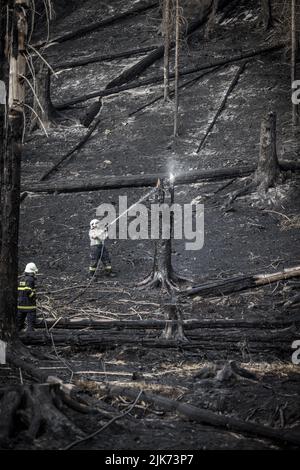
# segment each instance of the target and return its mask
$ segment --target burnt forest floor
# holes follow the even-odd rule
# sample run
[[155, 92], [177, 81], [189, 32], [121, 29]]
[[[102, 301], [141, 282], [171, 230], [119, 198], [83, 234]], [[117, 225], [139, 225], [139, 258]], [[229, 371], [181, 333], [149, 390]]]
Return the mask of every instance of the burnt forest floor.
[[[164, 171], [188, 171], [255, 164], [258, 157], [261, 118], [270, 110], [277, 111], [278, 151], [280, 160], [298, 160], [299, 147], [290, 127], [289, 62], [282, 50], [249, 59], [216, 124], [199, 154], [196, 149], [241, 63], [230, 64], [206, 75], [180, 91], [179, 136], [174, 143], [172, 113], [173, 103], [160, 100], [131, 116], [132, 112], [162, 93], [162, 85], [145, 86], [104, 98], [100, 124], [86, 145], [49, 178], [49, 182], [69, 182], [81, 179], [92, 181], [95, 176], [153, 174]], [[300, 432], [300, 368], [292, 363], [292, 342], [300, 338], [296, 326], [287, 327], [271, 329], [225, 328], [187, 332], [190, 343], [170, 347], [144, 346], [141, 340], [160, 338], [158, 330], [125, 330], [123, 336], [137, 337], [137, 343], [119, 344], [115, 339], [109, 347], [88, 348], [78, 345], [30, 346], [31, 353], [39, 355], [39, 368], [68, 382], [77, 378], [140, 388], [222, 414], [278, 428], [285, 428]], [[157, 290], [138, 290], [134, 287], [151, 271], [154, 244], [150, 241], [119, 240], [107, 242], [117, 277], [109, 280], [102, 275], [83, 292], [80, 287], [88, 282], [89, 250], [88, 228], [98, 205], [104, 202], [118, 204], [118, 197], [127, 195], [129, 205], [145, 194], [150, 188], [63, 194], [30, 194], [21, 205], [20, 242], [20, 272], [27, 262], [34, 261], [39, 268], [39, 318], [83, 318], [125, 320], [164, 319], [161, 307], [165, 297]], [[193, 279], [195, 284], [246, 273], [269, 273], [300, 264], [299, 239], [299, 182], [294, 174], [288, 179], [270, 193], [275, 202], [259, 206], [254, 196], [237, 200], [231, 211], [226, 212], [222, 206], [227, 194], [236, 183], [222, 190], [225, 181], [176, 186], [176, 202], [205, 204], [205, 242], [200, 251], [185, 251], [184, 241], [174, 241], [173, 262], [177, 271]], [[96, 437], [74, 447], [80, 449], [277, 449], [281, 446], [269, 440], [189, 422], [175, 413], [141, 402], [127, 415], [114, 423]], [[212, 320], [271, 321], [300, 320], [298, 309], [283, 309], [283, 303], [297, 293], [300, 281], [287, 281], [222, 297], [188, 298], [182, 305], [184, 319]], [[271, 35], [257, 25], [258, 10], [255, 1], [242, 1], [232, 15], [217, 25], [208, 41], [199, 29], [182, 46], [181, 68], [192, 66], [260, 47], [284, 39], [279, 33]], [[105, 54], [161, 44], [159, 12], [154, 9], [95, 31], [82, 38], [45, 49], [50, 65], [98, 52]], [[87, 132], [78, 120], [93, 100], [64, 111], [70, 119], [51, 129], [47, 138], [41, 130], [27, 135], [22, 166], [22, 183], [27, 186], [38, 181], [45, 172]], [[125, 68], [140, 60], [141, 55], [62, 71], [52, 79], [51, 91], [54, 104], [60, 104], [82, 94], [101, 89]], [[87, 0], [67, 17], [57, 21], [53, 36], [126, 8], [128, 2], [118, 0], [109, 9], [103, 1], [98, 9], [95, 1]], [[231, 359], [255, 375], [253, 380], [233, 378], [215, 383], [213, 371], [204, 379], [203, 370], [219, 370]], [[18, 439], [12, 441], [12, 448], [60, 449], [71, 442], [67, 434], [64, 441], [57, 441], [54, 436], [28, 443]], [[128, 400], [90, 393], [88, 398], [94, 403], [102, 397], [111, 413], [118, 413], [128, 406]], [[105, 424], [94, 416], [79, 415], [76, 419], [79, 427], [88, 434]], [[19, 383], [19, 371], [0, 366], [0, 383]], [[144, 78], [162, 74], [162, 59], [142, 74]], [[118, 335], [118, 330], [101, 330], [100, 335]], [[23, 372], [24, 383], [32, 380]]]

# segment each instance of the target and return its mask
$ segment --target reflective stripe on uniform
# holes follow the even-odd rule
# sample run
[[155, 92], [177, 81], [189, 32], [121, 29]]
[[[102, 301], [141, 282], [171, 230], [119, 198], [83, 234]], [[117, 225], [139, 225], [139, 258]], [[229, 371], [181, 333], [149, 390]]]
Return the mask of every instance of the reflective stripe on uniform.
[[26, 306], [22, 306], [18, 305], [18, 310], [32, 310], [37, 308], [36, 305]]

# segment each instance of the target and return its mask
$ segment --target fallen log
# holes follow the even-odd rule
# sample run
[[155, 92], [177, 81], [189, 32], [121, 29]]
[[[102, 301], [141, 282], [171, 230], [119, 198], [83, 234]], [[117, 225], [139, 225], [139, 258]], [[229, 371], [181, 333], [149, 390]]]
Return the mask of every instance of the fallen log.
[[[159, 76], [154, 76], [147, 79], [141, 80], [125, 85], [101, 90], [85, 94], [61, 104], [55, 104], [56, 109], [63, 109], [93, 98], [102, 97], [120, 93], [132, 89], [152, 85], [163, 82], [163, 77]], [[278, 44], [272, 45], [266, 47], [260, 48], [253, 51], [246, 51], [243, 53], [227, 58], [209, 62], [195, 67], [190, 67], [180, 71], [180, 77], [208, 69], [227, 65], [236, 62], [240, 61], [279, 50], [286, 46], [283, 42]], [[172, 81], [175, 77], [175, 73], [170, 73], [169, 77]]]
[[[53, 183], [49, 184], [41, 183], [24, 185], [21, 190], [30, 193], [70, 193], [96, 191], [102, 190], [141, 187], [155, 186], [159, 177], [161, 179], [169, 177], [169, 173], [160, 173], [156, 174], [119, 176], [110, 176], [92, 179], [88, 181], [86, 180], [67, 183]], [[206, 181], [217, 181], [221, 180], [248, 176], [256, 170], [256, 166], [252, 166], [203, 170], [195, 170], [191, 172], [179, 173], [176, 177], [175, 185], [188, 184]], [[283, 162], [279, 162], [281, 170], [288, 171], [300, 171], [300, 164], [296, 162]]]
[[58, 70], [74, 68], [105, 61], [111, 61], [117, 59], [125, 58], [130, 57], [136, 55], [140, 55], [154, 50], [157, 46], [149, 46], [140, 48], [112, 54], [100, 55], [95, 55], [91, 57], [82, 56], [85, 58], [80, 58], [73, 61], [60, 63], [52, 67], [56, 70]]
[[255, 288], [276, 282], [300, 276], [300, 266], [296, 266], [291, 268], [287, 268], [282, 271], [274, 273], [253, 275], [237, 276], [223, 280], [211, 281], [202, 285], [189, 288], [181, 292], [182, 295], [193, 296], [193, 295], [206, 296], [212, 295], [217, 296], [227, 295], [231, 293], [238, 292], [243, 290]]
[[[143, 391], [140, 396], [140, 400], [149, 403], [169, 412], [176, 412], [191, 421], [227, 430], [269, 439], [279, 442], [285, 445], [288, 444], [298, 446], [300, 445], [300, 434], [294, 431], [288, 430], [271, 428], [264, 425], [254, 423], [248, 421], [246, 422], [230, 416], [221, 415], [208, 410], [199, 408], [195, 406], [170, 399], [164, 396]], [[126, 388], [117, 386], [105, 385], [94, 382], [95, 387], [104, 392], [109, 396], [113, 397], [120, 396], [125, 396], [133, 400], [136, 399], [141, 391], [131, 388]], [[82, 380], [80, 383], [83, 384]]]
[[[119, 331], [124, 330], [157, 329], [161, 330], [167, 325], [176, 325], [178, 320], [94, 320], [87, 318], [79, 319], [72, 319], [62, 318], [60, 319], [46, 319], [37, 322], [36, 327], [38, 329], [50, 328], [57, 329], [71, 329], [80, 330], [84, 329], [95, 330], [109, 329], [110, 331], [115, 330]], [[184, 330], [209, 329], [268, 329], [266, 330], [286, 328], [291, 326], [300, 324], [300, 316], [298, 319], [277, 321], [261, 320], [255, 321], [233, 320], [183, 320], [182, 323]]]
[[47, 332], [37, 331], [30, 333], [22, 333], [20, 336], [21, 341], [26, 345], [50, 345], [63, 346], [67, 345], [76, 347], [89, 348], [112, 349], [124, 344], [142, 347], [153, 347], [164, 348], [189, 346], [202, 348], [206, 343], [217, 344], [223, 343], [223, 348], [226, 343], [234, 345], [242, 341], [247, 341], [248, 345], [255, 344], [259, 344], [262, 349], [266, 344], [275, 348], [279, 345], [287, 345], [290, 353], [290, 346], [296, 334], [293, 327], [273, 332], [256, 332], [254, 337], [252, 330], [244, 330], [243, 333], [238, 329], [227, 331], [212, 331], [202, 330], [195, 332], [186, 331], [187, 338], [191, 340], [189, 343], [171, 339], [166, 340], [156, 333], [148, 333], [146, 337], [143, 331], [128, 332], [100, 331], [57, 330], [53, 329], [50, 336]]
[[35, 47], [41, 47], [47, 45], [48, 48], [51, 45], [60, 44], [67, 41], [81, 37], [96, 30], [110, 25], [114, 23], [143, 12], [154, 8], [158, 6], [159, 2], [157, 1], [151, 1], [146, 3], [141, 1], [137, 6], [126, 11], [100, 21], [94, 22], [80, 28], [75, 31], [71, 31], [63, 35], [55, 37], [48, 41], [41, 41], [33, 46]]

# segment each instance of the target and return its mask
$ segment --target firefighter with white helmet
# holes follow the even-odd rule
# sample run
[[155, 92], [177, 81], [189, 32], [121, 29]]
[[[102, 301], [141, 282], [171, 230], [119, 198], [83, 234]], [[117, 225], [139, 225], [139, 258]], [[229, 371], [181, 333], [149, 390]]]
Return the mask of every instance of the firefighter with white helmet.
[[92, 276], [96, 273], [97, 267], [100, 261], [103, 263], [106, 275], [110, 276], [114, 276], [114, 272], [113, 274], [111, 264], [109, 253], [105, 245], [105, 241], [108, 235], [107, 228], [105, 229], [101, 228], [101, 222], [97, 219], [93, 219], [90, 223], [89, 237], [90, 239], [90, 266], [89, 268], [90, 276]]
[[17, 320], [17, 324], [18, 330], [22, 330], [25, 326], [25, 322], [27, 318], [27, 331], [33, 331], [35, 326], [36, 320], [36, 289], [35, 287], [36, 275], [38, 271], [37, 266], [32, 261], [26, 265], [23, 276], [19, 283], [18, 290], [18, 301]]

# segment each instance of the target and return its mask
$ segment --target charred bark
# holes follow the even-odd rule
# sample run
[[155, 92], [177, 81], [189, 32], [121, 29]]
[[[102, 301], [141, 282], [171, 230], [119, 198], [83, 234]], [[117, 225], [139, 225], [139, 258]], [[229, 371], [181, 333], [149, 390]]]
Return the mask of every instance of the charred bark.
[[218, 281], [212, 281], [202, 285], [193, 287], [181, 293], [189, 296], [191, 295], [208, 296], [212, 295], [219, 296], [254, 288], [258, 287], [282, 280], [286, 280], [291, 278], [300, 276], [300, 269], [299, 265], [294, 267], [285, 269], [280, 272], [265, 274], [238, 276]]
[[0, 263], [0, 337], [5, 341], [13, 341], [17, 334], [15, 320], [17, 304], [18, 249], [19, 208], [20, 204], [20, 181], [22, 138], [24, 122], [23, 117], [23, 108], [25, 97], [24, 83], [21, 77], [25, 76], [26, 66], [26, 61], [24, 56], [27, 32], [27, 23], [26, 14], [29, 4], [29, 0], [15, 0], [13, 10], [8, 10], [7, 23], [11, 34], [7, 39], [7, 49], [10, 60], [9, 65], [8, 119], [6, 126], [2, 153], [3, 161], [3, 175], [1, 183], [2, 203], [2, 227]]
[[[50, 194], [57, 193], [68, 193], [85, 192], [112, 189], [144, 187], [154, 186], [157, 181], [157, 178], [161, 179], [169, 177], [165, 172], [160, 174], [137, 175], [123, 176], [116, 176], [98, 177], [88, 182], [82, 180], [65, 184], [50, 184], [40, 183], [28, 186], [25, 184], [21, 191], [36, 193], [46, 193]], [[186, 184], [204, 181], [218, 181], [226, 179], [241, 178], [249, 175], [256, 171], [256, 166], [249, 166], [247, 167], [223, 168], [219, 168], [212, 170], [198, 170], [191, 172], [181, 173], [176, 176], [176, 185]], [[298, 162], [280, 161], [279, 164], [282, 171], [300, 172], [300, 166]], [[49, 172], [55, 171], [55, 168], [60, 164], [58, 162]], [[74, 152], [72, 151], [69, 156]]]
[[260, 145], [260, 151], [257, 168], [254, 174], [248, 178], [243, 182], [242, 187], [230, 194], [225, 206], [227, 210], [238, 197], [244, 196], [252, 192], [257, 191], [260, 196], [260, 199], [263, 199], [269, 188], [275, 185], [279, 178], [280, 174], [280, 165], [277, 157], [276, 134], [276, 115], [274, 112], [270, 112], [263, 118], [261, 126]]
[[47, 435], [58, 440], [65, 440], [71, 438], [81, 437], [85, 434], [64, 414], [64, 410], [69, 407], [78, 411], [82, 409], [85, 411], [84, 407], [78, 403], [64, 392], [61, 387], [60, 383], [52, 383], [50, 384], [36, 384], [25, 386], [19, 385], [0, 389], [0, 405], [1, 409], [0, 416], [0, 448], [7, 448], [13, 439], [21, 435], [26, 439], [28, 443], [33, 443], [34, 439]]
[[273, 25], [272, 7], [271, 0], [261, 0], [261, 20], [263, 25], [265, 29], [266, 30], [267, 30], [274, 26]]
[[[188, 281], [188, 279], [183, 278], [176, 274], [172, 265], [172, 242], [174, 223], [173, 214], [170, 209], [174, 202], [174, 187], [172, 184], [169, 188], [170, 195], [169, 204], [169, 210], [163, 211], [168, 220], [164, 220], [162, 210], [159, 214], [159, 238], [155, 242], [153, 265], [152, 272], [137, 286], [143, 288], [148, 287], [152, 288], [159, 287], [168, 291], [178, 290], [178, 283]], [[158, 182], [157, 193], [156, 192], [155, 202], [160, 205], [165, 204], [166, 189], [164, 186], [164, 180]]]
[[[300, 445], [300, 438], [298, 434], [289, 430], [279, 430], [263, 425], [250, 422], [246, 422], [233, 417], [230, 417], [215, 413], [209, 410], [199, 408], [192, 405], [173, 400], [163, 396], [143, 391], [140, 397], [142, 401], [150, 403], [170, 412], [176, 412], [185, 418], [192, 421], [236, 432], [258, 436], [274, 440], [283, 444], [288, 444], [298, 446]], [[116, 386], [98, 385], [98, 389], [104, 391], [110, 396], [116, 396], [123, 395], [133, 400], [137, 398], [139, 392], [131, 388], [124, 388]]]
[[57, 113], [51, 101], [50, 84], [51, 77], [49, 68], [46, 63], [42, 61], [37, 65], [36, 72], [35, 81], [34, 98], [34, 102], [33, 106], [34, 112], [32, 118], [30, 128], [32, 132], [36, 127], [47, 130], [50, 128], [56, 126], [55, 118], [57, 117]]
[[254, 175], [253, 182], [261, 191], [267, 191], [269, 187], [273, 186], [275, 184], [280, 172], [279, 161], [278, 163], [276, 143], [277, 139], [276, 134], [276, 113], [271, 112], [262, 120], [260, 143], [260, 152], [257, 169]]
[[162, 339], [169, 340], [188, 341], [184, 333], [184, 330], [182, 316], [182, 311], [177, 303], [175, 298], [172, 298], [170, 303], [167, 303], [163, 305], [164, 312], [166, 321], [164, 330], [161, 335]]

